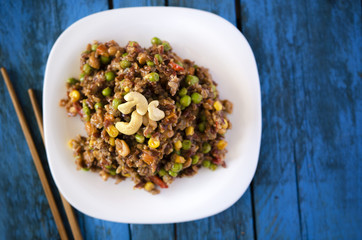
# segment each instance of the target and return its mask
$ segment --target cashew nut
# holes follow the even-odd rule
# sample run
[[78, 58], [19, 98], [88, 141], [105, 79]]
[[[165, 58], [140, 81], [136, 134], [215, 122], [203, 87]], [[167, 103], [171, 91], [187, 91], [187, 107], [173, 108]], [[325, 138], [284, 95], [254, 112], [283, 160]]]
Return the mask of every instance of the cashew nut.
[[116, 149], [116, 150], [120, 156], [125, 157], [130, 153], [130, 150], [128, 144], [123, 140], [116, 139], [115, 141]]
[[141, 126], [142, 124], [142, 118], [143, 118], [137, 111], [133, 111], [132, 113], [130, 122], [117, 122], [115, 125], [115, 126], [120, 133], [127, 135], [132, 135], [136, 133]]
[[153, 120], [154, 121], [158, 121], [164, 118], [165, 117], [165, 113], [161, 110], [156, 107], [159, 105], [159, 101], [157, 100], [153, 100], [155, 101], [150, 102], [148, 106], [148, 115], [149, 119]]
[[121, 104], [118, 106], [118, 110], [124, 114], [128, 114], [133, 111], [132, 110], [133, 107], [136, 106], [136, 111], [141, 115], [145, 115], [147, 111], [147, 108], [148, 104], [147, 100], [141, 93], [135, 92], [130, 92], [124, 96], [124, 99], [128, 102], [126, 103]]
[[128, 102], [118, 105], [118, 110], [124, 114], [128, 114], [131, 113], [133, 108], [136, 104], [136, 102], [135, 101], [131, 101], [129, 102]]

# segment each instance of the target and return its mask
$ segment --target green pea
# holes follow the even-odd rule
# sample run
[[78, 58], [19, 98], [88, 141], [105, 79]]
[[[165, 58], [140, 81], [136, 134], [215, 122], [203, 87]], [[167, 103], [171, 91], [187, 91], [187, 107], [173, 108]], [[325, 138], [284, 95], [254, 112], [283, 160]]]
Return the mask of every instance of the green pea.
[[196, 93], [192, 93], [191, 97], [192, 101], [193, 102], [197, 104], [201, 102], [203, 98], [201, 94], [194, 92]]
[[181, 105], [185, 107], [189, 106], [191, 103], [191, 97], [187, 95], [186, 95], [182, 97], [181, 96], [180, 103]]
[[168, 171], [169, 175], [173, 177], [176, 177], [177, 175], [177, 173], [172, 171]]
[[101, 60], [102, 64], [108, 64], [110, 62], [110, 58], [105, 56], [101, 56]]
[[87, 168], [82, 168], [83, 171], [89, 171], [91, 169]]
[[115, 111], [116, 109], [117, 111], [118, 105], [120, 105], [122, 101], [120, 100], [122, 99], [115, 98], [114, 100], [113, 98], [112, 105], [112, 106]]
[[104, 105], [100, 102], [96, 103], [94, 106], [95, 110], [101, 109], [103, 106]]
[[85, 74], [83, 73], [81, 73], [79, 77], [79, 79], [81, 82], [84, 81]]
[[194, 155], [193, 157], [192, 155], [192, 163], [193, 165], [197, 164], [200, 158], [198, 155]]
[[209, 143], [205, 142], [204, 142], [202, 146], [202, 149], [201, 149], [204, 154], [205, 152], [205, 154], [211, 151], [211, 145]]
[[191, 148], [192, 144], [190, 140], [183, 140], [182, 145], [182, 149], [185, 150], [189, 150]]
[[138, 143], [143, 143], [145, 141], [145, 137], [143, 135], [137, 134], [136, 133], [135, 138]]
[[90, 65], [86, 63], [86, 64], [83, 65], [83, 70], [86, 75], [89, 75], [91, 73], [92, 69]]
[[155, 58], [157, 59], [159, 63], [163, 63], [163, 59], [161, 55], [157, 54], [155, 54]]
[[69, 78], [67, 79], [67, 83], [68, 83], [72, 85], [76, 84], [78, 81], [77, 79], [73, 78]]
[[151, 43], [154, 45], [158, 45], [162, 44], [162, 42], [159, 38], [155, 37], [154, 36], [151, 40]]
[[91, 47], [92, 52], [93, 51], [97, 51], [96, 50], [98, 46], [97, 44], [93, 44]]
[[212, 84], [211, 87], [212, 92], [216, 92], [216, 86]]
[[151, 82], [155, 82], [159, 81], [159, 75], [155, 72], [151, 72], [153, 73], [149, 73], [147, 76], [148, 80]]
[[165, 169], [161, 169], [160, 171], [159, 169], [158, 175], [161, 177], [165, 176], [167, 173]]
[[122, 54], [122, 57], [124, 57], [128, 56], [128, 53], [126, 52]]
[[180, 97], [187, 95], [187, 91], [188, 92], [186, 88], [182, 88], [179, 92], [179, 96], [182, 96]]
[[107, 169], [111, 169], [113, 167], [110, 165], [106, 165], [105, 168]]
[[209, 167], [212, 171], [215, 171], [217, 169], [217, 165], [213, 163], [211, 163]]
[[83, 106], [83, 112], [85, 115], [90, 116], [91, 112], [88, 106]]
[[207, 160], [206, 160], [202, 162], [202, 165], [206, 168], [208, 168], [210, 166], [211, 162]]
[[167, 42], [163, 42], [162, 44], [164, 48], [165, 51], [167, 51], [171, 50], [171, 47], [169, 43]]
[[105, 77], [107, 81], [113, 81], [115, 78], [115, 73], [111, 71], [105, 73]]
[[206, 128], [206, 126], [204, 122], [198, 124], [198, 128], [200, 132], [204, 132]]
[[115, 174], [116, 176], [116, 170], [114, 169], [110, 169], [109, 171], [110, 175], [114, 176]]
[[110, 96], [111, 95], [111, 91], [113, 91], [108, 87], [102, 90], [102, 95], [105, 96]]
[[155, 65], [153, 61], [148, 60], [147, 63], [148, 66], [152, 66], [151, 67]]
[[199, 82], [199, 78], [196, 76], [191, 75], [187, 75], [186, 79], [186, 83], [191, 86], [192, 85], [193, 85]]
[[171, 169], [172, 172], [178, 172], [182, 170], [183, 166], [183, 164], [181, 163], [174, 163], [174, 164]]
[[120, 63], [121, 68], [125, 69], [126, 68], [127, 68], [131, 66], [131, 62], [129, 61], [124, 59], [124, 61], [123, 59]]

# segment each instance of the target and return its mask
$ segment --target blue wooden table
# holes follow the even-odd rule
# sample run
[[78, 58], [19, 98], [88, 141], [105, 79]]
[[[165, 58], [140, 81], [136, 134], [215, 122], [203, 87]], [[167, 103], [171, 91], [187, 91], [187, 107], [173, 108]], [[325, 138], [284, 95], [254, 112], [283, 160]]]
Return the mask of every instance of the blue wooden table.
[[[61, 32], [75, 21], [92, 13], [113, 8], [140, 6], [180, 6], [206, 10], [221, 16], [236, 26], [245, 36], [253, 49], [258, 66], [262, 95], [263, 130], [259, 162], [256, 174], [250, 187], [238, 202], [224, 212], [202, 220], [175, 224], [153, 225], [122, 224], [99, 220], [76, 212], [84, 239], [316, 239], [362, 239], [362, 52], [362, 30], [361, 2], [357, 0], [331, 1], [323, 0], [319, 1], [311, 0], [300, 1], [232, 0], [217, 1], [213, 0], [188, 1], [184, 0], [130, 0], [32, 1], [22, 0], [12, 1], [0, 0], [0, 65], [7, 69], [21, 103], [47, 173], [51, 179], [41, 138], [27, 93], [28, 88], [35, 89], [38, 101], [41, 102], [45, 66], [50, 49]], [[0, 239], [59, 239], [56, 226], [4, 82], [0, 80]], [[61, 208], [60, 198], [57, 194], [56, 199]], [[54, 191], [56, 186], [51, 182]]]

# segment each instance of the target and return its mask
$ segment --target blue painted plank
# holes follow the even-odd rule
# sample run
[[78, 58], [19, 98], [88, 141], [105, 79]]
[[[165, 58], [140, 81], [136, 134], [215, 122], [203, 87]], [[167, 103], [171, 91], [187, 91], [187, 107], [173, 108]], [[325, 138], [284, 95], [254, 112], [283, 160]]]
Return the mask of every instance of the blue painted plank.
[[111, 222], [98, 219], [84, 215], [78, 212], [79, 216], [79, 222], [80, 228], [84, 230], [83, 233], [83, 238], [87, 240], [95, 240], [102, 239], [113, 240], [111, 239], [118, 240], [126, 240], [130, 239], [130, 233], [128, 228], [129, 224], [124, 224]]
[[241, 23], [244, 34], [248, 40], [254, 52], [259, 71], [262, 95], [263, 121], [263, 130], [260, 155], [258, 167], [253, 183], [256, 233], [258, 239], [301, 239], [300, 227], [296, 170], [294, 151], [297, 134], [295, 124], [297, 108], [294, 104], [295, 100], [296, 83], [300, 76], [295, 74], [295, 69], [299, 67], [300, 57], [296, 55], [296, 49], [300, 48], [303, 44], [302, 40], [298, 38], [303, 26], [300, 18], [304, 15], [304, 9], [299, 7], [301, 1], [269, 1], [259, 0], [255, 1], [241, 0]]
[[320, 2], [308, 0], [301, 6], [306, 13], [305, 25], [306, 35], [301, 37], [305, 40], [303, 51], [301, 51], [301, 62], [298, 72], [301, 73], [296, 97], [305, 101], [296, 101], [298, 122], [294, 123], [299, 130], [296, 140], [295, 156], [297, 160], [302, 231], [304, 239], [361, 239], [362, 213], [362, 112], [362, 57], [362, 31], [361, 1], [338, 1]]
[[[295, 2], [275, 1], [271, 2], [241, 0], [241, 13], [243, 30], [253, 49], [258, 63], [262, 88], [263, 110], [263, 135], [260, 162], [254, 184], [257, 236], [261, 239], [267, 238], [314, 239], [361, 239], [361, 234], [358, 228], [362, 225], [362, 211], [361, 207], [362, 193], [361, 175], [362, 167], [360, 160], [362, 156], [360, 147], [362, 142], [361, 121], [362, 110], [361, 89], [361, 5], [359, 1], [301, 1]], [[297, 197], [299, 204], [295, 205]]]
[[250, 190], [248, 190], [239, 201], [236, 202], [233, 206], [222, 212], [214, 216], [195, 221], [177, 224], [177, 240], [201, 239], [208, 240], [214, 239], [216, 240], [229, 239], [254, 239], [253, 222], [252, 215]]
[[168, 3], [169, 6], [173, 6], [186, 7], [198, 9], [206, 11], [211, 12], [224, 18], [236, 26], [235, 4], [235, 1], [231, 0], [218, 1], [212, 0], [191, 1], [183, 0], [169, 0]]
[[[252, 210], [251, 193], [249, 189], [248, 189], [240, 200], [230, 208], [214, 216], [196, 221], [177, 224], [176, 226], [177, 232], [177, 239], [254, 239], [253, 224]], [[235, 1], [230, 0], [224, 1], [213, 1], [209, 0], [195, 1], [180, 1], [168, 0], [169, 6], [177, 6], [194, 8], [211, 12], [216, 14], [224, 18], [233, 24], [236, 25]]]
[[113, 7], [116, 8], [132, 7], [145, 6], [164, 6], [166, 1], [164, 0], [113, 0]]

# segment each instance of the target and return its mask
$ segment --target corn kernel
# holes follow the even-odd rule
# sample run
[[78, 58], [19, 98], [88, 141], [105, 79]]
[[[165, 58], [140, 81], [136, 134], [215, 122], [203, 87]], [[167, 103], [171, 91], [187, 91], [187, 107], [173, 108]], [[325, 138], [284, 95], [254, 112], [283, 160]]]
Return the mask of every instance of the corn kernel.
[[130, 90], [130, 89], [127, 85], [125, 88], [124, 86], [124, 91], [128, 93]]
[[223, 107], [221, 103], [219, 102], [221, 101], [215, 101], [213, 105], [216, 111], [221, 111]]
[[154, 189], [155, 187], [155, 185], [151, 182], [147, 182], [144, 187], [146, 191], [150, 191]]
[[124, 177], [131, 177], [130, 174], [126, 173], [127, 174], [123, 174]]
[[109, 125], [111, 126], [108, 126], [106, 130], [109, 136], [114, 138], [117, 137], [119, 133], [117, 129], [114, 125]]
[[184, 157], [177, 155], [175, 159], [175, 162], [178, 163], [185, 163], [185, 161], [186, 161]]
[[148, 142], [149, 147], [152, 148], [156, 148], [160, 146], [160, 141], [158, 139], [154, 138], [150, 138]]
[[115, 138], [113, 137], [112, 136], [109, 140], [109, 144], [112, 146], [115, 146]]
[[225, 118], [224, 120], [224, 125], [223, 123], [222, 128], [227, 129], [228, 127], [228, 122]]
[[73, 140], [72, 139], [68, 141], [68, 146], [71, 150], [73, 147]]
[[216, 145], [219, 150], [220, 150], [224, 149], [227, 145], [227, 142], [225, 140], [221, 140], [216, 144], [218, 145]]
[[90, 140], [89, 142], [89, 146], [92, 147], [94, 146], [95, 142], [94, 140]]
[[187, 136], [190, 136], [194, 134], [194, 127], [190, 126], [186, 128], [185, 132]]
[[182, 143], [179, 139], [176, 143], [175, 141], [174, 147], [176, 151], [177, 149], [177, 151], [181, 149], [182, 147]]
[[80, 94], [78, 90], [74, 90], [70, 92], [69, 95], [70, 98], [72, 102], [77, 102], [80, 98]]

